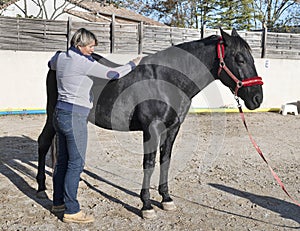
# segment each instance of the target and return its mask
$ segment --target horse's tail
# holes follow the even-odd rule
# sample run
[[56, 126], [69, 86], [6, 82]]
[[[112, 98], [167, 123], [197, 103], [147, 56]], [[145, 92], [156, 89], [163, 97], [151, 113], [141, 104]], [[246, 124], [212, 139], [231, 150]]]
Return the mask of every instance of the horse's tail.
[[52, 116], [54, 111], [55, 105], [56, 107], [58, 93], [57, 88], [56, 71], [52, 70], [49, 69], [47, 76], [46, 82], [47, 94], [47, 107], [46, 105], [47, 116], [53, 117]]

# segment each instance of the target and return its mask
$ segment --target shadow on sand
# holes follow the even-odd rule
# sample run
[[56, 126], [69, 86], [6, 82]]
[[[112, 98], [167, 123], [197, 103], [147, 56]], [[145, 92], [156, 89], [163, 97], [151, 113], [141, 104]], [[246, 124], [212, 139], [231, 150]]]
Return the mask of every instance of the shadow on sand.
[[[30, 199], [43, 207], [47, 210], [51, 211], [52, 201], [48, 198], [38, 198], [36, 192], [37, 183], [33, 184], [27, 180], [23, 176], [30, 178], [35, 181], [37, 166], [36, 164], [38, 159], [37, 148], [37, 142], [29, 137], [25, 136], [20, 137], [16, 136], [9, 136], [5, 137], [0, 137], [0, 173], [8, 179], [19, 190]], [[100, 194], [112, 202], [120, 204], [129, 211], [141, 217], [140, 209], [132, 206], [118, 199], [111, 196], [107, 193], [98, 189], [86, 180], [81, 179], [89, 188]], [[138, 197], [139, 199], [139, 194], [122, 187], [110, 181], [103, 178], [88, 170], [83, 170], [87, 175], [94, 179], [105, 183], [131, 196]], [[51, 168], [53, 164], [50, 157], [46, 160], [46, 165]], [[156, 207], [161, 207], [160, 203], [156, 201], [151, 201]], [[47, 177], [52, 177], [52, 172], [46, 171]], [[62, 214], [54, 214], [60, 219], [62, 218]], [[11, 193], [14, 194], [12, 189]]]
[[[23, 174], [35, 181], [36, 172], [32, 170], [32, 168], [37, 169], [37, 165], [32, 162], [37, 162], [37, 142], [29, 137], [25, 136], [20, 137], [14, 136], [3, 137], [0, 137], [0, 174], [7, 177], [17, 188], [19, 190], [25, 195], [45, 208], [45, 209], [50, 210], [52, 203], [49, 199], [50, 198], [42, 199], [37, 198], [36, 193], [36, 185], [29, 183], [24, 179]], [[45, 172], [49, 175], [52, 174], [49, 172]], [[10, 192], [13, 194], [13, 190]]]
[[[248, 199], [248, 200], [257, 205], [264, 208], [269, 210], [275, 213], [278, 213], [281, 217], [292, 220], [300, 224], [300, 207], [293, 203], [287, 202], [283, 200], [272, 197], [266, 196], [262, 196], [255, 194], [243, 191], [230, 187], [223, 185], [210, 183], [209, 185], [213, 187], [233, 195]], [[300, 225], [299, 227], [293, 227], [294, 230], [295, 229], [300, 229]]]
[[[100, 190], [96, 188], [88, 182], [85, 180], [82, 181], [90, 188], [103, 196], [107, 199], [115, 203], [121, 204], [122, 206], [130, 212], [142, 217], [140, 208], [137, 208], [130, 205], [124, 202], [119, 199], [115, 198]], [[98, 181], [105, 183], [131, 196], [140, 198], [140, 195], [135, 192], [129, 190], [114, 183], [99, 176], [98, 175], [87, 170], [84, 170], [84, 173]], [[152, 205], [153, 205], [161, 209], [162, 209], [161, 203], [157, 201], [151, 200]]]

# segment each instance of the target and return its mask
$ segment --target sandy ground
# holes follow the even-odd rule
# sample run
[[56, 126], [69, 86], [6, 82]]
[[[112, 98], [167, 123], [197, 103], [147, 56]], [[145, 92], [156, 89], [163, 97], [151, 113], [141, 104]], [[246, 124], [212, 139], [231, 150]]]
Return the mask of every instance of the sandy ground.
[[[52, 172], [50, 154], [47, 160], [47, 193], [49, 198], [45, 200], [36, 198], [37, 146], [37, 138], [45, 122], [45, 115], [9, 116], [0, 116], [0, 230], [7, 230], [205, 230], [300, 230], [300, 207], [296, 206], [284, 193], [273, 178], [268, 168], [252, 146], [238, 114], [209, 113], [196, 115], [190, 113], [183, 124], [174, 147], [169, 186], [178, 210], [170, 212], [163, 211], [159, 203], [161, 199], [157, 192], [158, 172], [153, 174], [151, 194], [157, 215], [157, 219], [149, 220], [142, 219], [140, 214], [141, 202], [139, 198], [142, 175], [142, 144], [141, 133], [124, 133], [108, 131], [89, 125], [89, 144], [85, 171], [82, 175], [78, 196], [83, 210], [92, 213], [96, 219], [95, 223], [83, 225], [62, 223], [59, 216], [50, 213], [52, 201]], [[296, 200], [300, 201], [300, 116], [287, 115], [283, 116], [277, 113], [247, 113], [246, 118], [250, 130], [270, 164], [282, 179], [288, 191]]]

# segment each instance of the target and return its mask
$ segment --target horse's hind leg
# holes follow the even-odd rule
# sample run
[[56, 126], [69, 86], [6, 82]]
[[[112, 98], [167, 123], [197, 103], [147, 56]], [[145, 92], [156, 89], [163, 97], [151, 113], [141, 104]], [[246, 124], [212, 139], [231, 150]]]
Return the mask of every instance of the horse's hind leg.
[[36, 177], [38, 185], [37, 196], [42, 198], [46, 197], [46, 195], [44, 191], [46, 190], [45, 180], [46, 180], [45, 170], [46, 160], [46, 155], [52, 143], [55, 133], [55, 131], [53, 127], [52, 122], [50, 118], [48, 118], [42, 132], [38, 138], [38, 172]]
[[176, 209], [176, 207], [172, 199], [169, 194], [168, 183], [168, 176], [171, 158], [171, 155], [173, 144], [178, 133], [180, 126], [175, 126], [177, 127], [170, 128], [164, 133], [163, 133], [161, 137], [160, 154], [160, 172], [159, 189], [159, 193], [162, 197], [162, 206], [164, 210], [170, 211]]
[[155, 165], [155, 161], [158, 144], [159, 136], [160, 132], [159, 131], [158, 126], [152, 123], [147, 130], [143, 132], [144, 151], [143, 168], [144, 174], [142, 188], [140, 196], [143, 203], [142, 212], [142, 217], [150, 219], [156, 217], [155, 211], [154, 210], [151, 204], [150, 195], [150, 185], [151, 177], [153, 173]]

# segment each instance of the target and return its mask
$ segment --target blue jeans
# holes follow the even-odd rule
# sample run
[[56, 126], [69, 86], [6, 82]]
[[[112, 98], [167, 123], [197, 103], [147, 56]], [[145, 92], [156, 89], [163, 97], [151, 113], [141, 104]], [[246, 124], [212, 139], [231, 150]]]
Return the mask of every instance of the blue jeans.
[[53, 176], [53, 204], [54, 206], [65, 204], [66, 207], [65, 214], [73, 214], [80, 211], [80, 206], [77, 199], [77, 193], [80, 179], [80, 175], [83, 170], [87, 145], [87, 116], [61, 109], [56, 109], [54, 115], [53, 121], [56, 132], [58, 145], [57, 146], [58, 157]]

